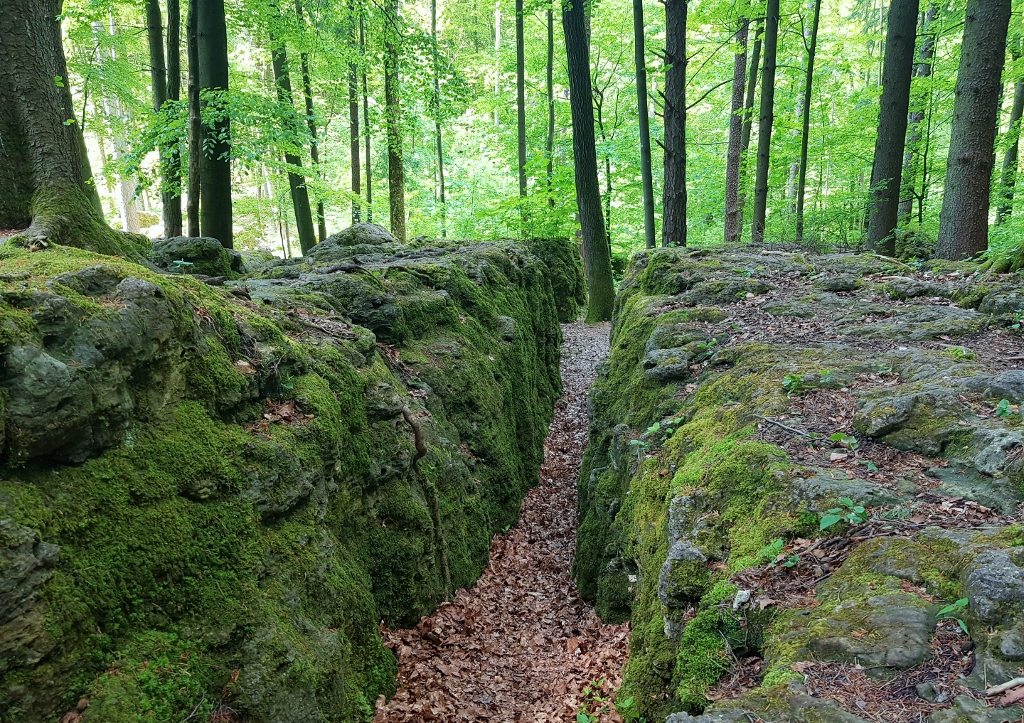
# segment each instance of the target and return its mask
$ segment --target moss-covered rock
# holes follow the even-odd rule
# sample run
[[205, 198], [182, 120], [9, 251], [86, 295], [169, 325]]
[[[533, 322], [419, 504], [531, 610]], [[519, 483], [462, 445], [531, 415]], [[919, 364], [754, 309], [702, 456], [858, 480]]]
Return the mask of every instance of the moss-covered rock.
[[339, 247], [322, 257], [263, 265], [255, 275], [214, 288], [181, 273], [168, 275], [122, 260], [61, 246], [32, 251], [9, 245], [0, 250], [0, 338], [3, 435], [0, 517], [0, 721], [54, 721], [84, 696], [91, 701], [83, 719], [97, 723], [205, 719], [222, 698], [252, 722], [369, 720], [377, 697], [394, 691], [395, 657], [382, 645], [377, 624], [410, 625], [459, 587], [471, 584], [487, 563], [491, 536], [515, 520], [524, 492], [536, 482], [547, 424], [557, 395], [560, 330], [549, 267], [513, 243], [383, 248]]

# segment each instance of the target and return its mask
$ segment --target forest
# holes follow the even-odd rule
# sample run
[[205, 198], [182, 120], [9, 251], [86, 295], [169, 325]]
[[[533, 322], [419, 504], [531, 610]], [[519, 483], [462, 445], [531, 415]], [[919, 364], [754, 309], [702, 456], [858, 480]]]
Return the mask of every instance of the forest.
[[[399, 237], [495, 239], [580, 236], [597, 255], [587, 264], [592, 290], [609, 289], [605, 244], [619, 269], [630, 252], [645, 245], [698, 246], [745, 240], [792, 243], [823, 251], [871, 248], [894, 256], [960, 258], [1013, 247], [1021, 224], [1014, 192], [1024, 91], [1024, 24], [1009, 0], [806, 2], [589, 0], [557, 7], [552, 2], [505, 2], [277, 0], [148, 1], [54, 0], [37, 4], [10, 3], [5, 52], [17, 51], [15, 19], [21, 14], [59, 15], [66, 70], [33, 78], [66, 94], [60, 120], [82, 140], [88, 187], [114, 227], [155, 237], [204, 234], [240, 250], [265, 249], [287, 258], [355, 221], [376, 221]], [[0, 226], [23, 227], [25, 214], [5, 209]]]

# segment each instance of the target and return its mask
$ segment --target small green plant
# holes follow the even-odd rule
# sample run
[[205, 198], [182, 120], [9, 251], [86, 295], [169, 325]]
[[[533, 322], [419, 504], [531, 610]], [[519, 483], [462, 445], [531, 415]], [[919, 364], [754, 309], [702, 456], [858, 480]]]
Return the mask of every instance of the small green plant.
[[880, 470], [875, 463], [871, 461], [867, 460], [859, 460], [859, 463], [865, 466], [869, 472], [877, 472]]
[[784, 390], [789, 394], [797, 394], [805, 390], [802, 375], [796, 374], [789, 374], [784, 377], [782, 384]]
[[605, 682], [604, 678], [597, 680], [593, 680], [586, 684], [581, 691], [584, 699], [583, 706], [576, 714], [576, 723], [597, 723], [600, 719], [600, 714], [611, 712], [610, 697], [603, 693], [602, 688]]
[[821, 519], [820, 523], [819, 530], [823, 531], [843, 521], [852, 524], [858, 524], [864, 522], [868, 519], [865, 508], [855, 504], [851, 498], [841, 498], [838, 502], [839, 506], [829, 509]]
[[969, 634], [968, 628], [962, 617], [969, 604], [969, 598], [961, 598], [939, 610], [936, 614], [937, 619], [941, 620], [950, 619], [956, 620], [959, 626], [965, 634]]
[[970, 361], [976, 359], [976, 354], [970, 349], [966, 347], [953, 346], [945, 349], [942, 353], [943, 355], [956, 360]]
[[827, 384], [832, 382], [832, 370], [827, 369], [819, 371], [820, 381], [821, 384]]
[[172, 263], [176, 268], [181, 268], [193, 266], [193, 262], [189, 262], [182, 259], [180, 260], [173, 260]]
[[1006, 399], [1002, 399], [995, 408], [995, 415], [1000, 418], [1008, 418], [1013, 412], [1010, 402]]
[[846, 449], [855, 450], [858, 448], [859, 444], [855, 437], [840, 432], [832, 434], [829, 438], [831, 441]]
[[1013, 313], [1010, 329], [1014, 331], [1022, 331], [1024, 328], [1024, 310], [1018, 310]]

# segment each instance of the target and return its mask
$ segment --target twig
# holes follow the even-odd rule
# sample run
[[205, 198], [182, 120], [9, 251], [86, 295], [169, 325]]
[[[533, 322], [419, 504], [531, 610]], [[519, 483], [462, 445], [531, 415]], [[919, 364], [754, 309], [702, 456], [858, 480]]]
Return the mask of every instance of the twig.
[[185, 723], [194, 717], [205, 700], [205, 690], [202, 695], [201, 699], [193, 709], [191, 713], [184, 719], [183, 719], [181, 723]]
[[775, 425], [785, 430], [807, 437], [814, 440], [816, 438], [811, 434], [786, 425], [772, 418], [758, 415], [752, 415], [758, 418]]
[[988, 696], [996, 695], [1012, 688], [1024, 685], [1024, 677], [1016, 677], [1004, 683], [986, 689], [985, 694]]

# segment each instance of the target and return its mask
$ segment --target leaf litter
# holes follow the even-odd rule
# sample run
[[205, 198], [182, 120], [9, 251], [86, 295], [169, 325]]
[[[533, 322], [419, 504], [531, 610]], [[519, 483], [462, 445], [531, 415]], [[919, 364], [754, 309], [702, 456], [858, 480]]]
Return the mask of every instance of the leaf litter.
[[399, 663], [399, 690], [391, 701], [378, 700], [375, 723], [483, 721], [535, 723], [574, 720], [580, 710], [611, 723], [622, 719], [602, 701], [619, 688], [628, 648], [629, 624], [605, 625], [579, 595], [570, 574], [576, 539], [577, 479], [588, 435], [587, 392], [609, 347], [609, 325], [563, 324], [564, 347], [561, 369], [563, 389], [546, 442], [540, 483], [522, 502], [520, 522], [492, 541], [490, 563], [475, 586], [457, 591], [452, 601], [443, 603], [436, 612], [406, 631], [380, 627], [386, 645], [395, 653]]

